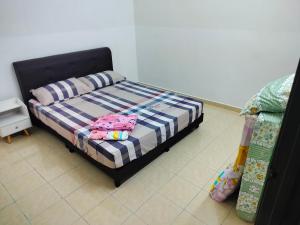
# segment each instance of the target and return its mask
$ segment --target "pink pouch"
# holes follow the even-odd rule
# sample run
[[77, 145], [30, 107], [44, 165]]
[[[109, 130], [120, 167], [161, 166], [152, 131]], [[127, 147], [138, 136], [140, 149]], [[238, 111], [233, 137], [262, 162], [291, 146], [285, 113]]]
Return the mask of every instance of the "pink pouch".
[[136, 121], [138, 117], [136, 114], [129, 115], [111, 114], [110, 115], [106, 115], [101, 117], [96, 121], [91, 124], [91, 130], [111, 131], [117, 130], [120, 131], [125, 130], [132, 131], [134, 128], [136, 124]]

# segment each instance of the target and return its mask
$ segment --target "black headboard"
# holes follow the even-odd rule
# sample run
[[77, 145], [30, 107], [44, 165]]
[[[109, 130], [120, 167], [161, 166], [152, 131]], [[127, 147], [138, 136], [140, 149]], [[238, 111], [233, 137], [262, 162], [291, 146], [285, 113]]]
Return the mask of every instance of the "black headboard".
[[32, 96], [30, 90], [40, 87], [47, 84], [72, 77], [78, 77], [107, 70], [113, 70], [112, 59], [111, 52], [109, 48], [98, 48], [94, 49], [63, 54], [28, 60], [15, 62], [13, 64], [25, 105]]

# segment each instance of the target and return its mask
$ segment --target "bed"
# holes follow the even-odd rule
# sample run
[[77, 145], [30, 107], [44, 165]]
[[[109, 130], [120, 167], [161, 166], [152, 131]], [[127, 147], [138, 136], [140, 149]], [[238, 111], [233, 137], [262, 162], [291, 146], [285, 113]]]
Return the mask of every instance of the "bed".
[[[22, 61], [13, 63], [24, 101], [28, 106], [33, 124], [43, 127], [57, 135], [71, 152], [77, 152], [97, 166], [114, 180], [116, 188], [117, 187], [161, 154], [168, 151], [171, 146], [198, 127], [203, 120], [203, 102], [197, 99], [143, 84], [126, 80], [117, 83], [74, 98], [69, 99], [46, 106], [42, 105], [31, 95], [30, 90], [44, 85], [73, 77], [79, 77], [113, 69], [111, 52], [108, 47], [89, 50]], [[127, 115], [131, 113], [138, 114], [137, 126], [126, 141], [108, 141], [92, 140], [88, 138], [89, 130], [89, 124], [100, 116], [115, 113]]]

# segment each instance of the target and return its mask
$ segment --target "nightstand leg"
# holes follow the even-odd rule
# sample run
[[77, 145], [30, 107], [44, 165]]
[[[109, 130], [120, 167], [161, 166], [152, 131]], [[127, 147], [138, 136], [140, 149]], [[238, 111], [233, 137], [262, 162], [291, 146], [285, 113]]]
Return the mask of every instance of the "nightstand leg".
[[12, 138], [9, 134], [9, 136], [7, 136], [7, 143], [10, 144], [12, 143]]
[[24, 132], [26, 136], [30, 136], [30, 134], [26, 128], [24, 131]]

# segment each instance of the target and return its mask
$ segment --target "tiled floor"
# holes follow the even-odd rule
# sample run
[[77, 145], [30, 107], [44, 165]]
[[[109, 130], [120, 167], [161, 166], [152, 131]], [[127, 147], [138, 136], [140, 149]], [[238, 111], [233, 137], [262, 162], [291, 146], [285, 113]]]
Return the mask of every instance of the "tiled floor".
[[120, 224], [133, 225], [164, 225], [168, 224], [181, 225], [239, 225], [248, 224], [238, 219], [235, 213], [235, 202], [231, 201], [222, 204], [212, 201], [208, 195], [209, 185], [220, 169], [234, 159], [243, 126], [243, 119], [236, 113], [212, 106], [205, 105], [205, 121], [199, 129], [195, 131], [141, 171], [119, 188], [115, 188], [111, 179], [78, 155], [69, 153], [62, 143], [56, 138], [44, 131], [36, 128], [32, 130], [32, 136], [26, 137], [19, 135], [15, 137], [11, 146], [2, 141], [0, 143], [0, 225], [28, 224], [41, 225], [47, 224], [60, 225], [116, 225]]

